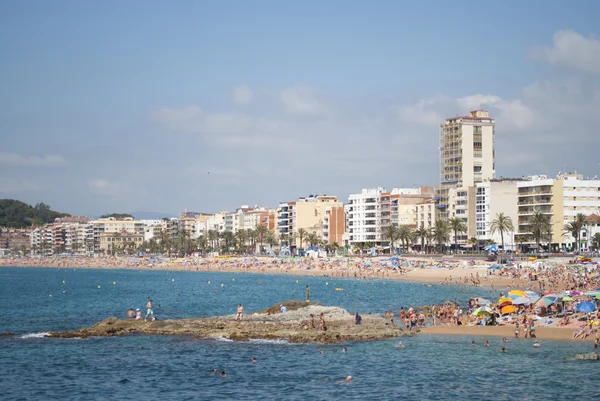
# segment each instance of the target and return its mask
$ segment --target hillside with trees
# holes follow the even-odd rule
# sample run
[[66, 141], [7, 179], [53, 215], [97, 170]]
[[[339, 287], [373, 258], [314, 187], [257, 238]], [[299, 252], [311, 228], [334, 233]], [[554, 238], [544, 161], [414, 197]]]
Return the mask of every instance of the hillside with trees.
[[50, 206], [44, 203], [39, 203], [34, 206], [32, 206], [20, 201], [11, 199], [0, 199], [0, 226], [5, 227], [22, 228], [54, 222], [57, 217], [71, 216], [69, 214], [57, 212], [50, 209]]
[[133, 218], [133, 216], [132, 214], [124, 213], [114, 213], [110, 214], [105, 214], [99, 217], [102, 218], [114, 218], [118, 220], [121, 220], [125, 218]]

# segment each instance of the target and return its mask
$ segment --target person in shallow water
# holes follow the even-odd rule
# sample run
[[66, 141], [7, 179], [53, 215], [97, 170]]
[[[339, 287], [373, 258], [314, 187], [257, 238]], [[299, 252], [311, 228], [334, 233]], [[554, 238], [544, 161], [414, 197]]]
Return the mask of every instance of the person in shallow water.
[[134, 319], [135, 315], [134, 309], [130, 308], [127, 313], [127, 319]]
[[220, 377], [226, 377], [226, 373], [223, 369], [220, 374]]
[[252, 363], [256, 363], [257, 361], [256, 357], [252, 357]]

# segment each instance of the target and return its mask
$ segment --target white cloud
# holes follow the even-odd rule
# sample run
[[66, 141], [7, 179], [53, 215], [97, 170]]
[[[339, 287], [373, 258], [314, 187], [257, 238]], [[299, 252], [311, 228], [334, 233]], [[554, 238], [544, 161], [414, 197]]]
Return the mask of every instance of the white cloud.
[[298, 84], [287, 88], [281, 91], [280, 98], [286, 114], [299, 117], [316, 117], [324, 115], [327, 111], [328, 107], [322, 96], [312, 87], [305, 85]]
[[90, 189], [97, 190], [102, 190], [106, 189], [109, 185], [108, 181], [104, 179], [93, 179], [88, 181], [88, 186]]
[[236, 104], [246, 105], [251, 103], [254, 99], [254, 95], [252, 91], [249, 87], [245, 85], [234, 87], [233, 92], [233, 99]]
[[13, 177], [0, 177], [0, 194], [13, 194], [25, 192], [42, 191], [46, 189], [45, 185], [39, 182], [26, 179], [17, 178]]
[[66, 164], [66, 160], [63, 157], [55, 155], [46, 155], [40, 156], [34, 155], [26, 156], [16, 153], [0, 153], [0, 164], [20, 166], [53, 166], [62, 165]]
[[554, 34], [553, 43], [553, 47], [546, 47], [533, 49], [530, 53], [531, 57], [549, 62], [549, 63], [567, 67], [595, 74], [600, 74], [600, 40], [595, 37], [591, 37], [587, 38], [576, 32], [571, 30], [559, 30]]

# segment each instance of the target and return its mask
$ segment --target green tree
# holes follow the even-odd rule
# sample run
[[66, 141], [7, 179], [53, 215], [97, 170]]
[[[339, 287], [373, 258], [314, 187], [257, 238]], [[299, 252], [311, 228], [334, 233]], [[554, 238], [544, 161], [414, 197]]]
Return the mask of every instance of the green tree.
[[479, 242], [477, 238], [475, 237], [471, 237], [468, 241], [469, 245], [471, 245], [472, 249], [474, 252], [478, 251], [478, 244]]
[[497, 214], [495, 219], [492, 220], [490, 226], [490, 230], [492, 234], [499, 232], [501, 237], [501, 242], [502, 248], [504, 251], [504, 232], [513, 232], [514, 228], [512, 220], [510, 216], [507, 216], [503, 213]]
[[585, 225], [585, 215], [579, 212], [575, 217], [573, 221], [566, 224], [565, 227], [565, 231], [572, 234], [576, 242], [577, 250], [580, 251], [581, 249], [581, 244], [580, 240], [581, 236], [581, 232]]
[[455, 252], [458, 252], [458, 247], [457, 240], [459, 233], [463, 233], [467, 232], [467, 228], [462, 218], [454, 217], [450, 219], [446, 222], [446, 223], [453, 232], [454, 234], [454, 244]]
[[519, 244], [520, 251], [523, 252], [523, 244], [526, 240], [526, 237], [523, 235], [517, 235], [516, 237], [515, 235], [514, 241]]
[[591, 239], [592, 248], [595, 250], [599, 250], [600, 248], [600, 233], [596, 233]]
[[262, 255], [263, 251], [263, 245], [269, 232], [269, 231], [267, 227], [263, 225], [259, 225], [256, 229], [257, 234], [258, 236], [260, 247], [260, 252]]
[[394, 243], [398, 238], [399, 240], [399, 231], [398, 229], [395, 225], [391, 224], [390, 225], [383, 227], [383, 230], [382, 235], [384, 239], [388, 239], [390, 243], [390, 253], [394, 255]]
[[307, 231], [303, 228], [299, 228], [297, 232], [297, 234], [300, 244], [300, 249], [303, 249], [303, 242], [307, 235]]
[[451, 228], [447, 220], [443, 219], [437, 219], [434, 224], [433, 231], [433, 237], [436, 241], [441, 250], [443, 246], [449, 239]]
[[401, 242], [406, 253], [408, 250], [408, 244], [415, 238], [414, 235], [413, 231], [411, 230], [410, 226], [406, 225], [400, 225], [397, 229], [397, 237]]
[[429, 229], [425, 228], [422, 222], [420, 227], [416, 229], [414, 233], [415, 237], [420, 239], [421, 249], [422, 252], [425, 252], [425, 241], [429, 231]]
[[537, 249], [539, 250], [541, 242], [544, 240], [549, 239], [549, 235], [551, 228], [550, 221], [548, 216], [539, 211], [535, 211], [531, 219], [529, 228], [530, 232], [534, 239], [536, 243]]
[[319, 243], [319, 238], [316, 232], [312, 232], [307, 235], [307, 242], [310, 244], [311, 248], [315, 246]]

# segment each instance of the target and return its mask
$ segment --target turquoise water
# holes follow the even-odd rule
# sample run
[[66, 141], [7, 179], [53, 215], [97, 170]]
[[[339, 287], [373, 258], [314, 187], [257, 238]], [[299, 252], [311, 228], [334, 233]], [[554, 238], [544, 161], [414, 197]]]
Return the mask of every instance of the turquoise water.
[[[416, 283], [327, 278], [219, 273], [0, 268], [0, 333], [15, 332], [13, 337], [0, 337], [0, 399], [51, 399], [114, 400], [214, 399], [257, 400], [351, 399], [470, 400], [494, 399], [507, 400], [593, 399], [600, 396], [596, 379], [600, 364], [593, 361], [568, 361], [573, 354], [592, 351], [591, 343], [543, 342], [540, 348], [532, 348], [530, 340], [510, 340], [507, 353], [500, 353], [500, 339], [490, 338], [491, 348], [470, 346], [473, 339], [482, 344], [485, 338], [424, 335], [403, 340], [406, 349], [394, 348], [395, 340], [346, 344], [349, 353], [340, 353], [341, 346], [300, 345], [257, 341], [242, 343], [214, 340], [195, 340], [185, 337], [140, 336], [62, 340], [37, 337], [33, 334], [54, 330], [69, 330], [90, 325], [108, 316], [123, 316], [128, 308], [143, 307], [149, 296], [162, 307], [155, 312], [160, 319], [234, 313], [239, 301], [250, 311], [260, 310], [282, 300], [303, 298], [305, 284], [310, 285], [312, 300], [365, 313], [436, 302], [457, 298], [463, 306], [471, 295], [493, 297], [494, 293], [483, 289], [442, 286], [427, 287]], [[228, 377], [222, 378], [209, 374], [213, 368], [227, 371]], [[354, 376], [352, 383], [337, 383], [348, 375]], [[255, 365], [250, 362], [253, 355], [259, 360]]]

